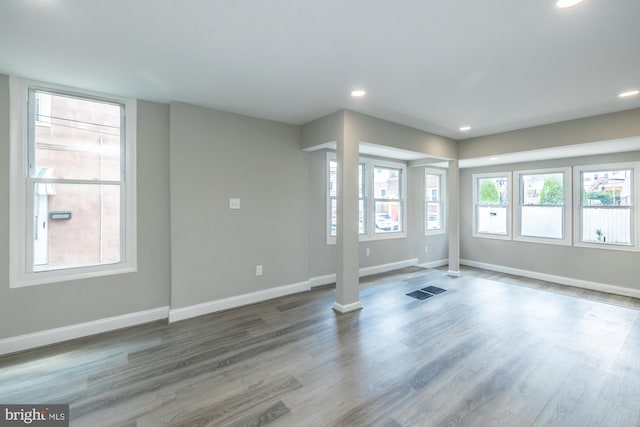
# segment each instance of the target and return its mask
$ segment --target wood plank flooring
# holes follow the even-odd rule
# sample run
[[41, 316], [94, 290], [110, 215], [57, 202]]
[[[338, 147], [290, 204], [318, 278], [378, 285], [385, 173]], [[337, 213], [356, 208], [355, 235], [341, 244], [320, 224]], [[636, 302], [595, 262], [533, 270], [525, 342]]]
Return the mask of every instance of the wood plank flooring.
[[[72, 426], [437, 426], [640, 426], [640, 301], [464, 267], [462, 278], [448, 277], [443, 270], [412, 268], [362, 279], [361, 299], [364, 310], [340, 316], [331, 311], [335, 291], [328, 287], [168, 325], [160, 322], [0, 358], [0, 403], [70, 403]], [[404, 294], [433, 284], [448, 291], [422, 301]]]

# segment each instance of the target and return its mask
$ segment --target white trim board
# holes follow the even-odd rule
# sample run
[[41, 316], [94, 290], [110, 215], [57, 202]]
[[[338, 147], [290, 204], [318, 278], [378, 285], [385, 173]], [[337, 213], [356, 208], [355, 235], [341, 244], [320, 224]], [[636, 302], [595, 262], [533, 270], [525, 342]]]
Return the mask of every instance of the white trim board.
[[442, 260], [438, 260], [424, 263], [416, 265], [419, 267], [426, 268], [435, 268], [443, 266], [448, 265], [449, 262], [448, 259], [440, 259]]
[[335, 302], [332, 308], [335, 311], [340, 314], [345, 314], [354, 311], [360, 310], [363, 308], [360, 302], [358, 301], [356, 302], [344, 305]]
[[[418, 258], [411, 259], [385, 264], [361, 268], [359, 270], [359, 277], [363, 277], [367, 276], [391, 271], [412, 266], [418, 266], [422, 267], [422, 265], [418, 265]], [[336, 274], [325, 275], [313, 277], [309, 279], [310, 288], [331, 284], [336, 282]]]
[[225, 310], [273, 299], [279, 297], [310, 290], [310, 281], [306, 281], [297, 283], [254, 292], [206, 302], [184, 307], [169, 310], [169, 323], [173, 322]]
[[169, 313], [169, 307], [167, 306], [153, 309], [137, 312], [71, 325], [3, 339], [0, 340], [0, 356], [38, 347], [54, 344], [70, 340], [112, 331], [155, 321], [159, 320], [166, 319]]
[[571, 278], [515, 268], [492, 264], [465, 259], [461, 259], [460, 262], [463, 265], [509, 274], [517, 275], [534, 279], [542, 280], [559, 284], [601, 292], [629, 297], [640, 298], [640, 290], [614, 285], [588, 281], [580, 279]]

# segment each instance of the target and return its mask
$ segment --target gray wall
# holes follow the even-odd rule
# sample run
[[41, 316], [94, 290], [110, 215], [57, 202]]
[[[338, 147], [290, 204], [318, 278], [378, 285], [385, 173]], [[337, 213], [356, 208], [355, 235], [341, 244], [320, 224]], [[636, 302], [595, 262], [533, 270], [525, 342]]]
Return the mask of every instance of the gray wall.
[[169, 109], [167, 105], [138, 101], [137, 177], [138, 219], [138, 271], [134, 273], [9, 289], [9, 93], [7, 76], [0, 75], [0, 176], [0, 278], [0, 310], [3, 320], [0, 324], [0, 339], [164, 306], [169, 305], [169, 233], [168, 154], [169, 146], [168, 131]]
[[357, 136], [358, 141], [397, 148], [426, 154], [443, 159], [456, 159], [459, 155], [456, 141], [447, 138], [395, 123], [355, 112], [345, 110], [345, 126], [348, 126], [353, 135]]
[[488, 156], [561, 146], [635, 137], [640, 136], [640, 109], [634, 109], [620, 112], [556, 123], [460, 141], [458, 145], [459, 159], [465, 159]]
[[[171, 297], [172, 309], [308, 280], [309, 213], [307, 154], [300, 150], [300, 127], [179, 103], [171, 103], [170, 134], [172, 280]], [[241, 198], [241, 210], [229, 210], [229, 198]], [[255, 277], [255, 265], [263, 265], [264, 276]]]
[[461, 170], [460, 178], [461, 258], [481, 262], [559, 276], [627, 287], [640, 290], [640, 283], [637, 278], [640, 253], [622, 251], [573, 247], [472, 237], [472, 214], [473, 210], [472, 173], [487, 172], [525, 170], [532, 170], [553, 167], [611, 163], [640, 160], [640, 152], [616, 154], [505, 165]]

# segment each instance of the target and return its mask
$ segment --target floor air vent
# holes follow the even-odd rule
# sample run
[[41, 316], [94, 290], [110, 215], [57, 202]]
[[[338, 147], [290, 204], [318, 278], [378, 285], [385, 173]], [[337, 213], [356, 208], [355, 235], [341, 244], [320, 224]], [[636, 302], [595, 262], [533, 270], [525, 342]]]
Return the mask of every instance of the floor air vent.
[[423, 300], [446, 291], [445, 289], [439, 288], [434, 286], [430, 286], [405, 294], [408, 296], [421, 300]]
[[446, 291], [447, 290], [437, 287], [433, 286], [430, 286], [426, 287], [421, 289], [421, 290], [435, 295], [435, 294], [439, 294]]
[[417, 290], [407, 294], [406, 295], [417, 299], [422, 300], [432, 297], [433, 295], [426, 292], [424, 292], [420, 290]]

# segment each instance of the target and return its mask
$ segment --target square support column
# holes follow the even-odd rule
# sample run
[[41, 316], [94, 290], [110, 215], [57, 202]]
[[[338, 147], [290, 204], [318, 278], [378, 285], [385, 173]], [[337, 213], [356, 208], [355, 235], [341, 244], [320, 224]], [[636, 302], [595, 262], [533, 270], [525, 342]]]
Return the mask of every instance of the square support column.
[[459, 218], [459, 160], [451, 160], [448, 165], [447, 182], [447, 191], [448, 207], [447, 212], [449, 257], [448, 262], [449, 266], [447, 275], [456, 276], [460, 276], [460, 253]]
[[359, 144], [357, 139], [349, 137], [345, 129], [343, 137], [337, 140], [337, 234], [336, 238], [337, 250], [336, 301], [333, 307], [336, 312], [344, 313], [363, 308], [359, 301], [359, 197], [358, 173], [359, 169]]

